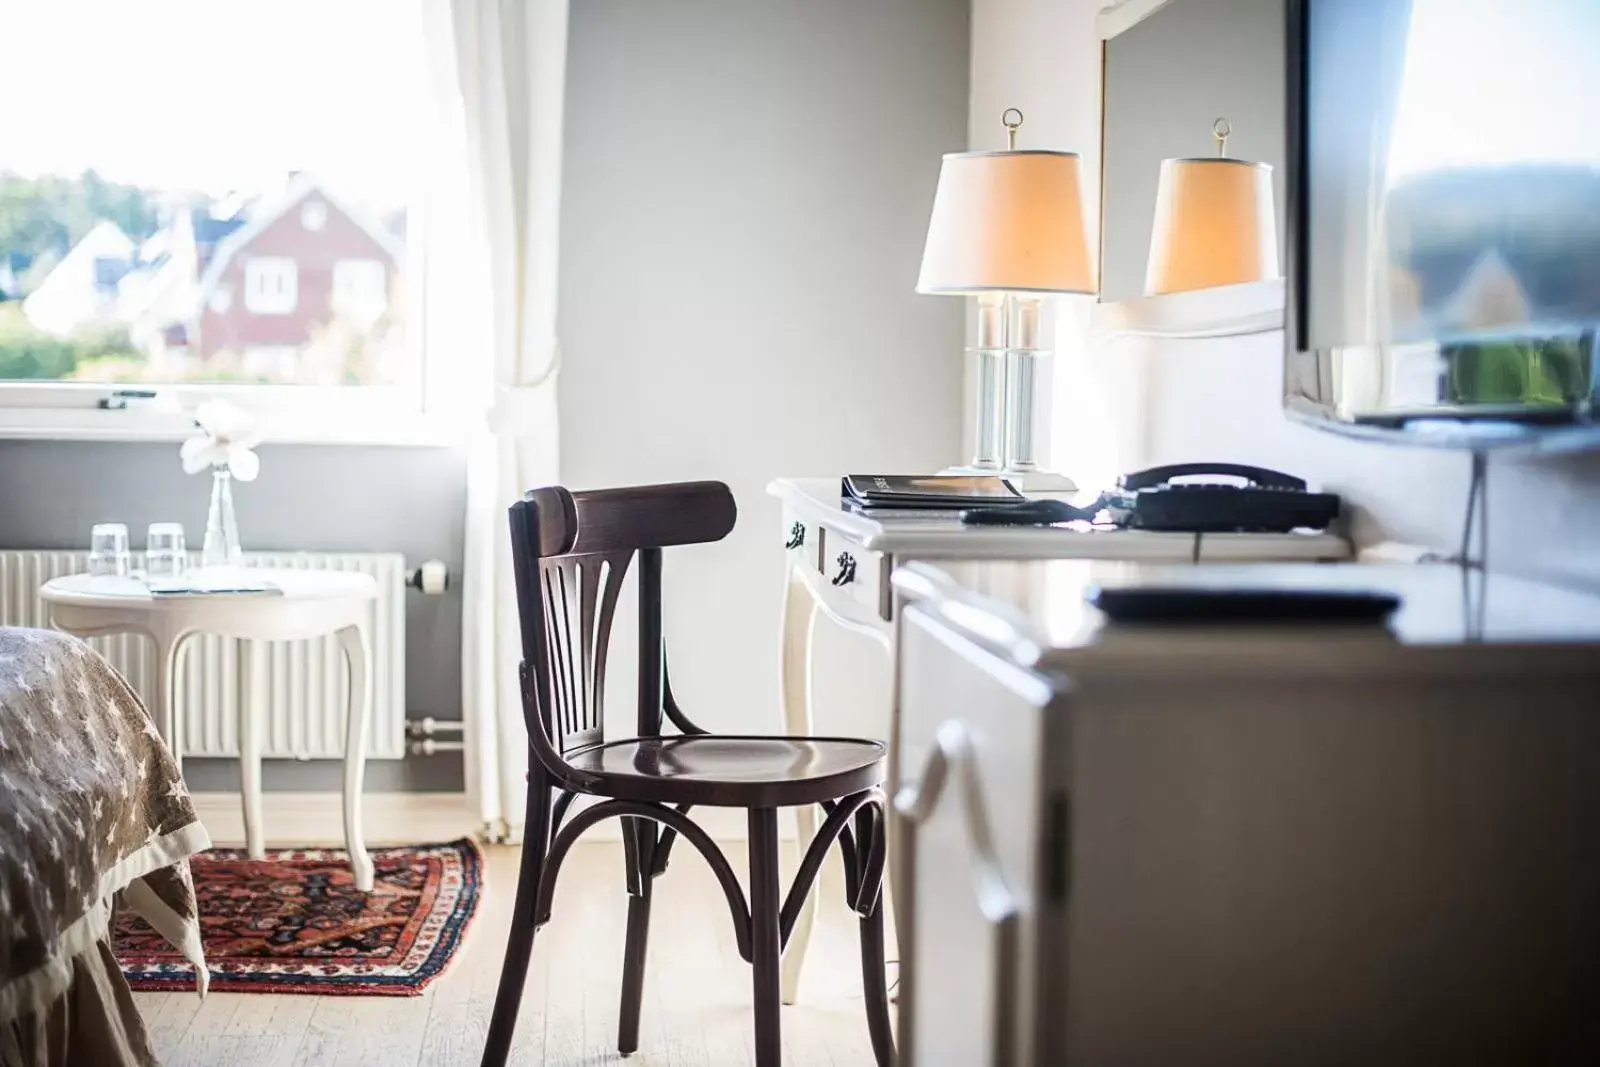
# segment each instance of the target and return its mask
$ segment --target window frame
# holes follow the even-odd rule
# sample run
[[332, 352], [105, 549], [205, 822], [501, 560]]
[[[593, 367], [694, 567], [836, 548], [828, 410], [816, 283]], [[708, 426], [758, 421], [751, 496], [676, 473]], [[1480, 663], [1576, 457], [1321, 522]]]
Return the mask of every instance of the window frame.
[[446, 412], [424, 409], [417, 389], [410, 386], [315, 386], [185, 383], [163, 386], [144, 383], [0, 382], [0, 440], [145, 441], [180, 441], [194, 434], [194, 410], [207, 399], [225, 399], [257, 415], [269, 442], [344, 445], [455, 446], [464, 440], [462, 420]]
[[417, 285], [407, 285], [402, 302], [406, 311], [410, 374], [396, 385], [316, 386], [190, 382], [169, 383], [0, 380], [0, 440], [99, 441], [182, 441], [195, 433], [194, 411], [207, 399], [224, 399], [258, 416], [268, 442], [342, 446], [462, 447], [472, 431], [462, 409], [462, 396], [430, 387], [442, 378], [441, 368], [434, 363], [424, 295], [427, 262], [423, 248], [409, 242], [405, 250], [407, 275], [420, 279]]
[[[194, 410], [207, 399], [225, 399], [258, 416], [268, 442], [338, 446], [463, 447], [482, 418], [467, 418], [469, 399], [458, 390], [436, 388], [460, 377], [445, 374], [434, 353], [444, 355], [427, 314], [428, 258], [421, 241], [405, 244], [403, 269], [409, 279], [401, 299], [407, 322], [406, 343], [411, 352], [406, 380], [396, 385], [324, 386], [190, 382], [167, 383], [0, 380], [0, 440], [81, 441], [181, 441], [195, 433]], [[425, 232], [428, 207], [425, 201], [411, 205], [417, 233]], [[239, 307], [244, 298], [242, 280], [231, 291], [232, 306]]]
[[[397, 295], [386, 271], [387, 307], [404, 311], [409, 357], [402, 382], [391, 385], [317, 386], [191, 382], [98, 382], [59, 380], [0, 380], [0, 440], [79, 441], [181, 441], [195, 434], [194, 410], [207, 399], [227, 399], [257, 416], [268, 443], [461, 448], [486, 431], [487, 385], [462, 378], [463, 346], [474, 351], [470, 362], [482, 361], [492, 343], [487, 331], [461, 335], [454, 314], [432, 321], [428, 290], [438, 285], [426, 245], [435, 233], [435, 211], [459, 225], [462, 175], [439, 154], [419, 177], [417, 196], [407, 206], [409, 233], [394, 267], [407, 280]], [[460, 138], [459, 124], [442, 113], [426, 117], [436, 136]], [[243, 276], [231, 284], [229, 299], [234, 312], [246, 311]]]

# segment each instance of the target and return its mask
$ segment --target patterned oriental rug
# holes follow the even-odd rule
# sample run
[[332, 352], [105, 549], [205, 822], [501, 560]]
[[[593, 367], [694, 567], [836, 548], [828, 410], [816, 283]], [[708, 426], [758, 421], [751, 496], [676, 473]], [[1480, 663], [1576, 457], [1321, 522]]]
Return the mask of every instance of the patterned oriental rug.
[[[242, 850], [213, 850], [195, 855], [191, 861], [211, 991], [351, 995], [416, 996], [442, 972], [458, 949], [481, 893], [482, 858], [475, 843], [466, 839], [448, 844], [371, 850], [377, 878], [371, 894], [355, 890], [344, 852], [335, 850], [271, 850], [264, 861], [251, 861]], [[190, 991], [196, 986], [193, 968], [139, 917], [125, 910], [117, 915], [113, 949], [133, 990]]]

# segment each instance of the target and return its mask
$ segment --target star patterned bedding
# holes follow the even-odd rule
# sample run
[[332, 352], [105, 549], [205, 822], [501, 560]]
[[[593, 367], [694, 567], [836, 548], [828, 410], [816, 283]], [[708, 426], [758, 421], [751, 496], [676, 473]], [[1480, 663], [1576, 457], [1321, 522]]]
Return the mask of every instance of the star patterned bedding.
[[[6, 1062], [6, 1028], [27, 1017], [44, 1018], [67, 994], [77, 972], [111, 958], [105, 942], [114, 901], [135, 910], [197, 967], [203, 994], [207, 978], [187, 857], [210, 846], [171, 754], [137, 695], [111, 666], [78, 639], [54, 632], [0, 627], [0, 1062]], [[96, 979], [126, 988], [112, 965], [113, 978]]]

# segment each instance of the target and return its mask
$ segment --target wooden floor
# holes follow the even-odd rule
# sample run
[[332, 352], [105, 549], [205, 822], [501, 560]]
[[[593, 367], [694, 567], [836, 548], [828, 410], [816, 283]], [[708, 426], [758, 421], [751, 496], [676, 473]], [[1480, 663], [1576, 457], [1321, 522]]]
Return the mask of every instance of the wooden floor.
[[[692, 850], [681, 849], [656, 887], [639, 1052], [624, 1060], [616, 1054], [615, 1039], [626, 905], [620, 843], [598, 842], [575, 846], [562, 872], [551, 924], [539, 932], [518, 1025], [513, 1064], [574, 1065], [625, 1063], [639, 1067], [732, 1067], [752, 1063], [750, 971], [738, 955], [725, 902], [713, 877]], [[486, 1035], [514, 890], [518, 849], [496, 846], [487, 850], [487, 892], [463, 947], [447, 973], [415, 999], [212, 993], [203, 1003], [192, 993], [135, 994], [166, 1067], [243, 1067], [476, 1065]], [[800, 1004], [783, 1009], [784, 1064], [790, 1067], [873, 1064], [863, 1005], [855, 918], [843, 905], [843, 876], [835, 855], [822, 876], [823, 905], [807, 962]], [[742, 846], [726, 845], [730, 861], [742, 874], [748, 864]]]

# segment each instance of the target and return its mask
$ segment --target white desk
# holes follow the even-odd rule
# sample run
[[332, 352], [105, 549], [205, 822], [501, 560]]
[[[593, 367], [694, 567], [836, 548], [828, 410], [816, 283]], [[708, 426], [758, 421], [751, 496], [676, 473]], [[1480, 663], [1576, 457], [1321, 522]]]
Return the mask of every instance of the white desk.
[[[1561, 587], [1434, 566], [1269, 566], [1204, 568], [1074, 562], [913, 564], [895, 572], [900, 610], [897, 681], [903, 785], [897, 802], [901, 1065], [1216, 1065], [1600, 1062], [1600, 972], [1593, 955], [1600, 938], [1600, 597]], [[1404, 605], [1386, 626], [1115, 626], [1083, 599], [1087, 584], [1122, 581], [1375, 587], [1401, 595]]]
[[270, 580], [282, 595], [153, 596], [137, 579], [74, 575], [50, 580], [39, 590], [58, 628], [81, 638], [124, 632], [146, 633], [155, 642], [157, 666], [156, 724], [181, 767], [181, 733], [176, 716], [175, 685], [179, 655], [188, 637], [204, 632], [242, 641], [239, 741], [243, 811], [248, 854], [257, 860], [264, 855], [260, 755], [267, 680], [266, 641], [307, 639], [337, 633], [346, 654], [350, 679], [344, 770], [344, 816], [346, 843], [357, 888], [371, 890], [375, 873], [362, 839], [361, 813], [367, 729], [372, 699], [369, 618], [378, 591], [373, 577], [353, 572], [251, 569], [250, 576]]
[[[914, 560], [1055, 559], [1101, 559], [1183, 563], [1196, 562], [1328, 561], [1349, 559], [1352, 550], [1343, 538], [1327, 534], [1199, 534], [1100, 529], [968, 527], [949, 521], [882, 522], [842, 509], [839, 478], [775, 480], [767, 491], [782, 501], [787, 574], [782, 621], [781, 688], [786, 733], [797, 735], [813, 733], [810, 687], [812, 632], [818, 613], [849, 630], [872, 638], [893, 658], [895, 608], [890, 576], [894, 568]], [[809, 897], [793, 930], [783, 962], [783, 1001], [794, 1004], [814, 916], [815, 896]], [[807, 841], [816, 829], [816, 812], [810, 809], [796, 809], [800, 840]], [[891, 744], [889, 774], [890, 795], [897, 784], [898, 758]], [[897, 706], [890, 704], [891, 736], [898, 716]]]

